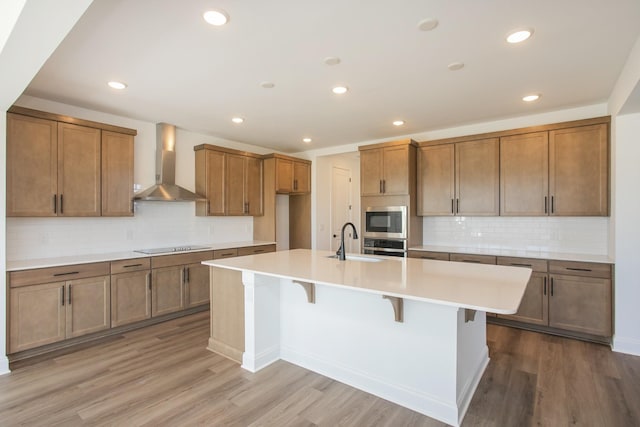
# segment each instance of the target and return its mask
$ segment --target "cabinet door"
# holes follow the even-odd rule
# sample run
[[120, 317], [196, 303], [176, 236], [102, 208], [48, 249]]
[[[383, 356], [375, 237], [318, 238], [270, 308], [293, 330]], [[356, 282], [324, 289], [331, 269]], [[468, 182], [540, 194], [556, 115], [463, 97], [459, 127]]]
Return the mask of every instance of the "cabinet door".
[[225, 157], [225, 153], [210, 150], [206, 150], [205, 174], [206, 188], [205, 192], [207, 199], [207, 215], [225, 215]]
[[246, 162], [245, 191], [245, 195], [248, 211], [247, 213], [252, 216], [258, 216], [263, 215], [263, 163], [262, 159], [247, 157]]
[[135, 272], [115, 274], [111, 276], [111, 326], [115, 327], [151, 318], [151, 292], [150, 271], [135, 271]]
[[209, 277], [209, 267], [201, 264], [191, 264], [186, 266], [186, 284], [185, 288], [186, 294], [185, 298], [186, 302], [185, 308], [192, 307], [209, 303], [210, 288]]
[[226, 207], [225, 211], [227, 215], [240, 216], [247, 213], [244, 191], [244, 186], [246, 171], [246, 165], [245, 156], [230, 154], [226, 154], [225, 189], [226, 203]]
[[607, 279], [574, 276], [556, 275], [550, 275], [549, 314], [549, 326], [595, 335], [608, 337], [612, 335], [611, 286], [611, 281]]
[[110, 300], [110, 276], [97, 277], [73, 280], [67, 282], [67, 296], [66, 337], [70, 338], [107, 329], [111, 326], [110, 315], [111, 311]]
[[57, 216], [57, 122], [8, 113], [7, 118], [7, 160], [6, 164], [7, 172], [7, 189], [6, 202], [7, 216]]
[[608, 216], [608, 175], [609, 154], [608, 141], [608, 128], [607, 124], [596, 125], [565, 129], [549, 132], [549, 166], [550, 170], [549, 185], [549, 191], [551, 198], [551, 215], [576, 216]]
[[276, 193], [289, 193], [293, 191], [293, 161], [285, 159], [276, 158]]
[[455, 185], [455, 147], [452, 143], [443, 145], [427, 146], [420, 148], [418, 156], [418, 215], [428, 216], [445, 215], [454, 215]]
[[183, 266], [173, 266], [171, 267], [157, 268], [152, 270], [152, 317], [174, 312], [184, 309], [184, 276], [185, 272]]
[[65, 282], [58, 282], [48, 284], [18, 287], [10, 289], [9, 340], [9, 354], [63, 340], [65, 336], [65, 320], [66, 316], [65, 303]]
[[101, 148], [102, 157], [101, 161], [102, 201], [101, 216], [133, 216], [133, 208], [132, 201], [133, 197], [134, 149], [134, 136], [107, 131], [102, 131]]
[[456, 213], [460, 215], [499, 216], [499, 140], [495, 138], [456, 143]]
[[383, 153], [382, 149], [360, 150], [361, 189], [361, 196], [373, 196], [382, 194], [382, 183]]
[[544, 216], [548, 214], [549, 207], [548, 190], [548, 132], [543, 132], [531, 133], [500, 138], [500, 215], [509, 216]]
[[294, 176], [293, 189], [295, 193], [310, 193], [311, 189], [310, 176], [310, 166], [308, 163], [300, 162], [294, 162], [293, 164]]
[[58, 216], [101, 216], [101, 131], [98, 129], [64, 123], [58, 123], [58, 181], [59, 197]]
[[512, 315], [499, 315], [500, 318], [504, 318], [533, 324], [544, 325], [548, 325], [548, 279], [546, 273], [541, 273], [533, 272], [527, 285], [524, 295], [517, 313]]
[[409, 145], [397, 146], [383, 148], [383, 193], [386, 195], [409, 195]]

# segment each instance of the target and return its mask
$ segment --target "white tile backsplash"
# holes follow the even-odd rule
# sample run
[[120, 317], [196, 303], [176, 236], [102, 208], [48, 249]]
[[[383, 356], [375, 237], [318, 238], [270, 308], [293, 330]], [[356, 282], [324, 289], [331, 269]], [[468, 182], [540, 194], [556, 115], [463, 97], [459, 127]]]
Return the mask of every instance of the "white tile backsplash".
[[608, 255], [609, 231], [609, 217], [424, 217], [423, 222], [423, 245], [452, 246], [470, 248], [496, 248], [520, 250], [578, 253], [600, 255]]
[[135, 216], [123, 218], [7, 218], [7, 260], [12, 261], [17, 260], [113, 252], [155, 247], [166, 247], [190, 244], [206, 244], [245, 241], [253, 240], [253, 217], [195, 217], [195, 206], [193, 202], [137, 202]]

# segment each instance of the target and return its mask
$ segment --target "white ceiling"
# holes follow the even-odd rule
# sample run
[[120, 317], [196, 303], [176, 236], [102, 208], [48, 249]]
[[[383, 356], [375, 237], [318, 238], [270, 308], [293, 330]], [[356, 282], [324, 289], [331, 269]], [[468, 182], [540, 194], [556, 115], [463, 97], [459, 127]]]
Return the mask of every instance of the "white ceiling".
[[[636, 0], [399, 0], [269, 0], [96, 0], [26, 89], [25, 94], [151, 122], [169, 122], [185, 129], [288, 152], [387, 138], [453, 126], [597, 103], [606, 101], [633, 45], [640, 33], [640, 2]], [[225, 27], [213, 27], [203, 22], [202, 13], [212, 8], [221, 8], [231, 16]], [[518, 46], [505, 43], [506, 33], [518, 27], [534, 27], [534, 37]], [[430, 33], [418, 30], [418, 23], [425, 18], [436, 18], [440, 25]], [[105, 85], [110, 79], [127, 82], [127, 90], [118, 93]], [[537, 103], [525, 104], [520, 97], [533, 91], [543, 95]], [[350, 87], [348, 94], [335, 96], [330, 89], [339, 83]], [[329, 67], [322, 61], [329, 56], [339, 56], [341, 64]], [[447, 65], [458, 60], [466, 65], [461, 71], [449, 71]], [[230, 122], [233, 115], [246, 118], [241, 126]], [[276, 83], [272, 90], [259, 87], [264, 80]], [[407, 121], [400, 129], [390, 123], [397, 118]], [[312, 144], [303, 144], [302, 137], [313, 137]]]

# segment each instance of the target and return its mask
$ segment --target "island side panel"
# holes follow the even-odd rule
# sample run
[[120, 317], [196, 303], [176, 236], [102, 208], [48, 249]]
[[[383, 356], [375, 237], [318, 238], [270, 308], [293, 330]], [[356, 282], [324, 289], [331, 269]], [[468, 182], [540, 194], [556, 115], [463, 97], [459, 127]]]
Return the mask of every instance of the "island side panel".
[[392, 305], [380, 295], [316, 284], [316, 304], [310, 304], [302, 287], [282, 279], [281, 290], [281, 357], [285, 360], [381, 397], [452, 425], [458, 425], [460, 414], [457, 400], [458, 308], [404, 299], [404, 322], [395, 322]]
[[214, 267], [210, 267], [210, 337], [208, 343], [208, 349], [242, 364], [242, 356], [245, 348], [244, 299], [245, 294], [242, 282], [242, 273], [238, 271]]
[[486, 312], [476, 311], [473, 321], [465, 322], [465, 309], [458, 309], [457, 357], [457, 398], [459, 410], [459, 422], [461, 423], [482, 376], [489, 362], [489, 356], [488, 347], [486, 343]]
[[245, 351], [242, 358], [242, 367], [251, 372], [256, 372], [280, 359], [281, 337], [280, 328], [281, 324], [280, 301], [280, 279], [247, 271], [242, 271], [242, 282], [244, 286], [244, 312], [245, 334]]

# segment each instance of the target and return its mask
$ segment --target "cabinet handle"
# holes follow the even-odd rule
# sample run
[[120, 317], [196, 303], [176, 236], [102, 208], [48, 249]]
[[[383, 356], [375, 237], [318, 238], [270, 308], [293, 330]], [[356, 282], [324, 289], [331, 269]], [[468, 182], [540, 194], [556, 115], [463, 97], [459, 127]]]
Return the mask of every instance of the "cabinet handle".
[[72, 275], [79, 274], [79, 271], [71, 271], [73, 272], [57, 273], [52, 276], [56, 277], [61, 276]]
[[60, 214], [61, 214], [65, 213], [63, 211], [63, 196], [61, 193], [60, 198]]
[[55, 193], [53, 196], [53, 213], [56, 214], [57, 214], [57, 196]]
[[61, 289], [61, 306], [64, 306], [65, 304], [65, 286], [62, 286]]
[[550, 278], [550, 294], [553, 298], [554, 294], [554, 279], [552, 278]]
[[436, 257], [428, 256], [422, 256], [419, 258], [423, 259], [436, 260], [438, 259]]
[[210, 202], [211, 201], [207, 200], [207, 214], [210, 214], [211, 210], [210, 212]]
[[544, 213], [547, 214], [548, 212], [548, 197], [546, 196], [544, 196]]
[[576, 268], [566, 267], [566, 270], [576, 271], [587, 272], [591, 272], [592, 270], [593, 269], [581, 268]]
[[459, 207], [460, 203], [459, 202], [459, 198], [456, 198], [456, 213], [459, 213], [460, 211]]
[[133, 215], [134, 211], [134, 203], [135, 203], [133, 199], [131, 201], [131, 212]]
[[68, 305], [71, 305], [72, 303], [72, 285], [69, 285], [68, 294]]
[[454, 214], [455, 214], [454, 204], [454, 200], [452, 197], [451, 202], [451, 213]]
[[518, 263], [511, 263], [511, 266], [525, 267], [532, 268], [532, 265], [528, 264]]
[[383, 192], [383, 187], [382, 180], [379, 180], [379, 193], [382, 194]]
[[383, 186], [383, 193], [386, 193], [386, 180], [382, 180]]
[[265, 251], [264, 249], [257, 249], [252, 252], [255, 254], [261, 253]]
[[545, 276], [543, 279], [543, 295], [547, 296], [547, 279]]
[[190, 281], [190, 268], [188, 267], [185, 268], [186, 276], [186, 282], [189, 283]]
[[296, 189], [297, 191], [298, 183], [297, 179], [294, 179], [293, 187], [295, 191]]
[[136, 264], [126, 265], [122, 267], [124, 268], [130, 268], [142, 266], [144, 264], [138, 263], [140, 264]]
[[186, 270], [183, 266], [182, 271], [182, 282], [183, 284], [186, 283]]
[[554, 196], [551, 196], [551, 214], [555, 213], [554, 200]]
[[470, 260], [464, 259], [466, 260], [462, 260], [462, 262], [469, 263], [475, 263], [480, 264], [483, 262], [476, 260]]

